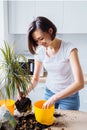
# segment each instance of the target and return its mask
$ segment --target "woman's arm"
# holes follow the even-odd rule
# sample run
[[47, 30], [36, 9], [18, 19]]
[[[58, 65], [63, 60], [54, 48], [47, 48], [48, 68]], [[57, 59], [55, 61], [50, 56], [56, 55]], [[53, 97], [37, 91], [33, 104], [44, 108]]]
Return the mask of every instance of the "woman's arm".
[[73, 84], [70, 85], [70, 86], [58, 93], [57, 93], [50, 98], [49, 99], [44, 105], [44, 106], [42, 107], [47, 108], [52, 105], [53, 105], [55, 101], [69, 96], [76, 92], [84, 87], [84, 80], [82, 71], [79, 60], [78, 56], [77, 49], [73, 49], [70, 54], [69, 58], [72, 70], [74, 76], [74, 80], [75, 80]]
[[31, 82], [31, 86], [30, 84], [28, 88], [28, 93], [34, 88], [35, 88], [38, 83], [40, 75], [40, 74], [42, 67], [42, 62], [36, 61], [35, 61], [34, 74]]
[[79, 60], [77, 50], [75, 49], [73, 49], [70, 54], [69, 58], [72, 70], [74, 76], [74, 80], [75, 80], [73, 84], [72, 84], [67, 88], [60, 92], [61, 93], [57, 95], [60, 95], [59, 99], [64, 98], [71, 95], [72, 94], [76, 92], [84, 87], [84, 80], [82, 71]]

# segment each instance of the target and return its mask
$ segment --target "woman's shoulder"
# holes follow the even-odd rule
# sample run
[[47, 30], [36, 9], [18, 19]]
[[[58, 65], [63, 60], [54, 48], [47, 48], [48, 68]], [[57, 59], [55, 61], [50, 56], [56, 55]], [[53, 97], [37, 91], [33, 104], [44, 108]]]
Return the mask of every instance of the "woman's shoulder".
[[74, 44], [70, 41], [66, 41], [62, 40], [62, 46], [63, 50], [71, 49], [70, 50], [78, 47], [74, 46], [76, 45]]
[[75, 45], [70, 41], [68, 41], [62, 40], [62, 44], [64, 47], [68, 47], [73, 46], [74, 48]]
[[75, 45], [71, 42], [67, 41], [62, 41], [62, 51], [64, 55], [64, 57], [68, 58], [70, 54], [70, 53], [75, 47], [77, 49]]

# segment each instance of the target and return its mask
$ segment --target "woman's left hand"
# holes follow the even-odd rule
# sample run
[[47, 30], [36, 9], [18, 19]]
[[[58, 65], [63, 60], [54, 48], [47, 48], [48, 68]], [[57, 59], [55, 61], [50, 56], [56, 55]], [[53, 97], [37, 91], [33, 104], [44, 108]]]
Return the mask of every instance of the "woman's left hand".
[[49, 108], [49, 107], [53, 106], [56, 100], [56, 95], [54, 95], [46, 101], [43, 105], [42, 108], [45, 109]]

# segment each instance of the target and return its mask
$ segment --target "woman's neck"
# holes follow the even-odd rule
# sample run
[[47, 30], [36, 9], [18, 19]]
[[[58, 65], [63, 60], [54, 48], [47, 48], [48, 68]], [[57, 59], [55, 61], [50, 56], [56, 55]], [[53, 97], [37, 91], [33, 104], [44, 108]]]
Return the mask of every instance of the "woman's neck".
[[61, 44], [61, 40], [56, 38], [52, 41], [52, 42], [49, 47], [52, 49], [56, 50], [55, 51], [59, 49]]
[[55, 38], [50, 45], [51, 46], [48, 46], [46, 50], [48, 50], [46, 52], [49, 57], [53, 56], [54, 55], [58, 52], [59, 49], [61, 44], [61, 40], [56, 38]]

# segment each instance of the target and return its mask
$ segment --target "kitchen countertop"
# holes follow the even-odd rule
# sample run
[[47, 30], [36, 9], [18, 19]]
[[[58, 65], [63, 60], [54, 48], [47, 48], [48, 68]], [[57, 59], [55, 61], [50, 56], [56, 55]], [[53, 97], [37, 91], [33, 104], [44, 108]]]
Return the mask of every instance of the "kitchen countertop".
[[[54, 115], [54, 119], [55, 117], [53, 125], [52, 126], [48, 126], [50, 127], [43, 130], [87, 130], [87, 112], [78, 111], [72, 110], [62, 110], [56, 109], [54, 113], [55, 116]], [[26, 112], [24, 116], [24, 114], [20, 116], [24, 117], [23, 116], [25, 117], [26, 115]], [[14, 129], [10, 129], [8, 130], [12, 130]], [[17, 115], [16, 116], [17, 118]]]
[[55, 118], [55, 122], [53, 126], [49, 127], [52, 128], [49, 130], [87, 130], [87, 112], [76, 111], [72, 110], [56, 110], [56, 112], [58, 115], [59, 116]]
[[53, 115], [55, 115], [54, 117], [54, 121], [53, 125], [43, 130], [87, 130], [87, 112], [78, 111], [72, 110], [62, 110], [56, 109], [54, 113], [56, 113]]

